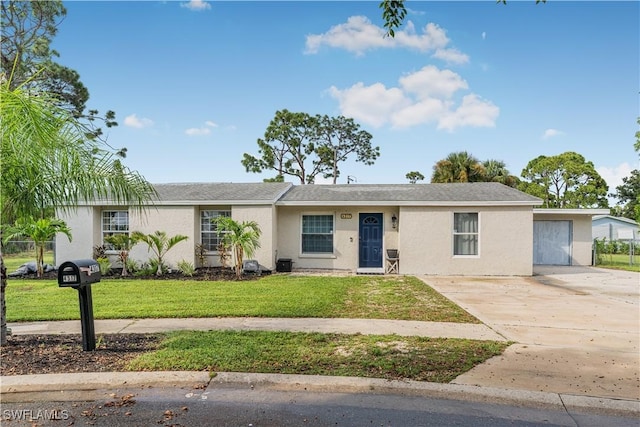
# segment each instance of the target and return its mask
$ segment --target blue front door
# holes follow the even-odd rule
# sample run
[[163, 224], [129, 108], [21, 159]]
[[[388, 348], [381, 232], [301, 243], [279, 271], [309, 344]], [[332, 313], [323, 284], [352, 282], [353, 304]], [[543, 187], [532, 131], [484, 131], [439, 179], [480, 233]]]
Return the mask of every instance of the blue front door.
[[382, 224], [382, 213], [361, 213], [359, 216], [359, 268], [382, 268], [383, 264], [382, 251], [382, 235], [383, 231]]

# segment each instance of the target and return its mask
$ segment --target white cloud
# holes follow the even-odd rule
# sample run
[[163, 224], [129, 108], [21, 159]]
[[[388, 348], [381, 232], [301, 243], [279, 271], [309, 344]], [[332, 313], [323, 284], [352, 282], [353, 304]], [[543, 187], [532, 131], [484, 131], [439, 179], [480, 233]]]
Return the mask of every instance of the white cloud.
[[427, 66], [416, 72], [400, 77], [398, 87], [387, 87], [379, 82], [366, 87], [361, 81], [347, 89], [339, 89], [334, 86], [329, 89], [330, 95], [338, 100], [341, 114], [376, 127], [388, 124], [394, 127], [407, 127], [436, 122], [437, 128], [452, 131], [459, 127], [471, 126], [478, 127], [494, 127], [500, 109], [492, 103], [474, 94], [468, 94], [462, 98], [458, 106], [453, 97], [460, 91], [468, 89], [468, 84], [461, 76], [450, 70], [441, 70], [434, 66]]
[[430, 22], [423, 28], [421, 34], [417, 33], [413, 23], [408, 20], [404, 29], [396, 31], [394, 37], [385, 37], [386, 30], [374, 24], [367, 18], [363, 16], [352, 16], [344, 23], [333, 26], [326, 33], [308, 35], [306, 39], [305, 54], [316, 54], [323, 45], [334, 48], [340, 48], [362, 56], [366, 51], [381, 48], [407, 48], [417, 50], [421, 52], [434, 52], [433, 56], [439, 59], [454, 63], [465, 63], [469, 61], [469, 57], [465, 54], [448, 46], [450, 41], [446, 35], [446, 31], [436, 24]]
[[127, 126], [140, 129], [152, 126], [154, 123], [153, 121], [147, 118], [138, 118], [136, 114], [132, 114], [124, 118], [124, 122], [125, 126]]
[[546, 139], [544, 140], [557, 136], [564, 135], [564, 132], [559, 130], [550, 128], [545, 130], [542, 136], [542, 139]]
[[481, 35], [482, 39], [485, 40], [486, 38], [486, 34], [487, 36], [486, 32], [482, 32]]
[[403, 93], [399, 88], [391, 88], [387, 89], [382, 83], [377, 83], [370, 86], [365, 86], [361, 81], [350, 88], [342, 90], [338, 89], [334, 86], [329, 89], [329, 93], [339, 101], [340, 109], [343, 115], [359, 120], [377, 127], [381, 126], [388, 121], [393, 112], [409, 106], [411, 102]]
[[211, 8], [211, 6], [208, 1], [198, 0], [189, 0], [191, 1], [185, 3], [181, 3], [181, 7], [187, 8], [194, 11], [198, 11], [207, 10]]
[[625, 162], [613, 167], [608, 167], [604, 166], [600, 167], [596, 167], [596, 170], [609, 186], [609, 192], [615, 192], [616, 187], [622, 184], [622, 178], [627, 177], [631, 175], [632, 168], [630, 164], [626, 162]]
[[442, 60], [448, 63], [453, 64], [463, 64], [469, 62], [469, 56], [453, 48], [447, 49], [437, 49], [433, 56], [434, 57]]
[[441, 70], [431, 64], [414, 73], [405, 75], [399, 79], [400, 86], [408, 93], [415, 94], [419, 99], [423, 99], [431, 97], [440, 97], [449, 98], [456, 92], [461, 89], [467, 89], [468, 85], [466, 81], [462, 79], [460, 75], [450, 70]]
[[425, 11], [421, 11], [413, 9], [407, 7], [406, 9], [408, 14], [416, 15], [421, 16], [426, 15], [426, 13]]
[[201, 136], [210, 134], [211, 132], [210, 128], [206, 127], [203, 127], [199, 128], [189, 128], [185, 130], [185, 134], [189, 136]]
[[451, 111], [439, 120], [438, 129], [445, 129], [451, 131], [458, 127], [464, 127], [468, 126], [479, 127], [495, 127], [495, 121], [499, 114], [499, 108], [489, 101], [485, 101], [475, 94], [470, 94], [463, 97], [462, 103], [455, 111]]
[[211, 129], [219, 127], [219, 125], [214, 122], [210, 120], [204, 121], [204, 126], [197, 128], [189, 128], [185, 130], [185, 134], [189, 136], [202, 136], [211, 134]]
[[305, 53], [312, 54], [316, 54], [322, 45], [326, 45], [331, 47], [342, 48], [361, 55], [365, 50], [382, 47], [392, 47], [392, 38], [384, 37], [385, 31], [381, 28], [372, 24], [370, 20], [363, 16], [353, 16], [348, 19], [346, 23], [334, 26], [324, 34], [308, 35], [306, 39], [306, 46]]

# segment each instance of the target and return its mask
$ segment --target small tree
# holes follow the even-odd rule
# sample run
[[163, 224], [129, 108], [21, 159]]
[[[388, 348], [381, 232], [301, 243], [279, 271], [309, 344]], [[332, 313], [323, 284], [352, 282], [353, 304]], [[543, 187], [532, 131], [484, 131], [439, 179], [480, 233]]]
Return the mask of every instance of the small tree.
[[412, 184], [416, 184], [419, 179], [421, 181], [425, 179], [424, 175], [418, 171], [410, 171], [412, 172], [408, 172], [405, 176], [409, 181]]
[[518, 189], [527, 193], [543, 199], [545, 208], [604, 208], [608, 207], [607, 193], [608, 187], [605, 181], [599, 174], [591, 161], [586, 161], [582, 155], [574, 152], [567, 152], [554, 156], [546, 156], [542, 155], [530, 161], [523, 170], [521, 176], [526, 180], [519, 184]]
[[222, 236], [223, 242], [225, 245], [233, 250], [235, 266], [236, 277], [241, 278], [243, 261], [245, 255], [251, 259], [256, 249], [260, 247], [259, 239], [261, 235], [261, 231], [258, 225], [255, 221], [250, 221], [238, 222], [229, 217], [224, 217], [220, 216], [212, 219], [216, 224], [218, 234]]
[[119, 233], [106, 237], [105, 241], [113, 246], [118, 252], [118, 257], [122, 264], [122, 269], [121, 276], [128, 276], [128, 268], [127, 266], [129, 257], [129, 253], [131, 249], [134, 245], [138, 243], [138, 239], [134, 236], [130, 236], [129, 234]]
[[34, 241], [36, 250], [37, 277], [42, 277], [43, 273], [44, 257], [44, 250], [46, 243], [52, 240], [58, 232], [66, 235], [70, 242], [72, 238], [70, 230], [64, 221], [53, 218], [44, 218], [36, 220], [32, 217], [27, 217], [16, 221], [13, 226], [6, 226], [4, 229], [4, 242], [14, 238], [24, 236]]
[[168, 237], [165, 231], [156, 231], [151, 234], [144, 234], [138, 231], [134, 231], [131, 236], [138, 241], [146, 243], [150, 250], [155, 254], [157, 263], [158, 264], [156, 273], [157, 277], [162, 275], [162, 268], [164, 265], [163, 258], [170, 249], [180, 242], [188, 239], [188, 236], [180, 235], [176, 235], [172, 237]]
[[208, 267], [207, 262], [207, 255], [208, 251], [205, 245], [201, 244], [196, 244], [195, 247], [195, 253], [196, 257], [198, 260], [200, 267]]
[[326, 178], [333, 178], [334, 185], [340, 173], [339, 164], [355, 154], [355, 161], [371, 166], [379, 156], [379, 148], [371, 145], [372, 135], [365, 131], [352, 119], [341, 116], [334, 117], [315, 115], [299, 112], [291, 112], [285, 109], [277, 112], [268, 126], [263, 139], [258, 139], [259, 156], [255, 156], [245, 153], [241, 162], [247, 172], [260, 173], [266, 170], [275, 170], [276, 176], [264, 181], [283, 182], [286, 175], [300, 180], [300, 184], [313, 184], [320, 173]]

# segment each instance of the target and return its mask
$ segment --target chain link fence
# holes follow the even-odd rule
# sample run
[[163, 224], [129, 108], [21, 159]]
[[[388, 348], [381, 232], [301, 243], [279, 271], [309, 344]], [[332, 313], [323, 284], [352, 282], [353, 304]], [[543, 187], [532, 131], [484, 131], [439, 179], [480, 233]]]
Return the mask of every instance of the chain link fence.
[[596, 266], [621, 266], [625, 265], [636, 266], [640, 266], [640, 240], [609, 240], [605, 238], [600, 239], [594, 239], [593, 246], [593, 264]]

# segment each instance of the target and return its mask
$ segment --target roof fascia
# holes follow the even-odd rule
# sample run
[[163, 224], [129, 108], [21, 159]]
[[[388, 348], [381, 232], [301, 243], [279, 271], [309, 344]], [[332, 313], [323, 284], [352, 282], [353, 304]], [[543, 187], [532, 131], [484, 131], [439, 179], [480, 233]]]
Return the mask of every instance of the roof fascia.
[[383, 201], [280, 201], [276, 202], [276, 206], [373, 206], [434, 206], [438, 207], [457, 206], [536, 206], [540, 203], [532, 201], [392, 201], [387, 200]]
[[609, 209], [595, 209], [591, 208], [579, 209], [554, 209], [534, 208], [533, 213], [539, 215], [588, 215], [592, 216], [597, 215], [605, 215], [609, 213]]

